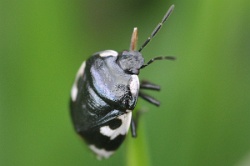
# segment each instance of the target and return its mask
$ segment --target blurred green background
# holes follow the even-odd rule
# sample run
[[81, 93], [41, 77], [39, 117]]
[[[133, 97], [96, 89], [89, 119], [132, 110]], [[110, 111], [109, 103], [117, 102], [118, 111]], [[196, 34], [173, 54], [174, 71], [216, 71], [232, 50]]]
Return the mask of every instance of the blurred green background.
[[[168, 1], [118, 0], [86, 1], [74, 0], [0, 0], [0, 166], [67, 165], [131, 165], [137, 163], [138, 165], [201, 166], [250, 166], [250, 161], [250, 1], [244, 0], [212, 0], [194, 1], [174, 0]], [[109, 49], [121, 51], [128, 48], [133, 27], [137, 26], [139, 30], [139, 45], [146, 39], [171, 4], [175, 4], [176, 9], [157, 36], [143, 51], [146, 61], [155, 56], [162, 55], [173, 55], [177, 57], [177, 61], [164, 61], [158, 62], [141, 71], [140, 78], [150, 80], [162, 86], [162, 93], [150, 93], [161, 101], [162, 105], [158, 108], [140, 100], [138, 104], [140, 108], [150, 110], [141, 117], [138, 139], [132, 139], [130, 133], [120, 149], [108, 160], [98, 161], [74, 132], [69, 115], [68, 104], [71, 87], [77, 70], [81, 63], [94, 52]]]

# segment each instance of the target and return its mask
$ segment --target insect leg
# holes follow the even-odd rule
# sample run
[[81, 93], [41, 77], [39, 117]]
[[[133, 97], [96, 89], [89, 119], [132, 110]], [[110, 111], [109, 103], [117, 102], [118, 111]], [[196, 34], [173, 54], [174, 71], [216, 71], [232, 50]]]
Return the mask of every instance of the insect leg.
[[133, 117], [132, 115], [131, 124], [131, 133], [133, 138], [136, 138], [137, 134], [137, 126], [136, 121]]
[[153, 90], [160, 91], [160, 86], [147, 81], [142, 81], [140, 84], [140, 89], [144, 89]]
[[142, 114], [146, 111], [144, 110], [140, 110], [136, 111], [136, 116], [134, 116], [136, 117], [132, 116], [131, 123], [131, 133], [133, 138], [136, 138], [137, 137], [137, 133], [139, 118], [141, 117], [141, 113]]
[[145, 100], [152, 104], [154, 104], [156, 106], [160, 106], [160, 102], [152, 97], [140, 91], [139, 94], [140, 97]]

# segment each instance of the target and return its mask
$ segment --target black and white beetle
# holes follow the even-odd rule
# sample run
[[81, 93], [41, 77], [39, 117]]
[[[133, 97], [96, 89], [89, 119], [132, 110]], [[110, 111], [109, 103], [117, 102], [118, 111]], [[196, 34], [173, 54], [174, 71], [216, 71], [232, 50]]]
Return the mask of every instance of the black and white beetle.
[[156, 99], [140, 91], [141, 89], [156, 90], [160, 90], [160, 86], [147, 82], [143, 82], [139, 83], [138, 75], [141, 69], [147, 66], [156, 60], [168, 59], [172, 60], [175, 58], [170, 56], [158, 57], [151, 59], [148, 63], [144, 64], [144, 59], [141, 53], [143, 49], [151, 40], [155, 36], [174, 9], [174, 5], [172, 5], [167, 12], [160, 23], [156, 27], [151, 34], [138, 51], [135, 50], [137, 42], [137, 28], [134, 28], [131, 39], [130, 50], [119, 53], [112, 50], [107, 50], [95, 53], [85, 62], [83, 62], [77, 73], [71, 92], [71, 96], [70, 105], [71, 115], [75, 129], [86, 142], [91, 150], [100, 158], [108, 158], [122, 143], [127, 133], [130, 126], [131, 126], [132, 136], [136, 138], [136, 132], [135, 121], [132, 117], [132, 112], [136, 105], [138, 97], [139, 96], [152, 104], [158, 106], [161, 104]]

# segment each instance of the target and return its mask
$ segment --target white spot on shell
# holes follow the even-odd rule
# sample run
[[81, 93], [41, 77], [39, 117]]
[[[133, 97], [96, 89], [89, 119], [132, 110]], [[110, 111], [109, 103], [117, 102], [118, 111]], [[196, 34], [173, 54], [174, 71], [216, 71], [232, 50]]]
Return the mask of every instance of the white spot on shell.
[[102, 57], [115, 56], [115, 57], [118, 56], [118, 52], [117, 52], [113, 50], [107, 50], [99, 52], [98, 52], [93, 55], [99, 54], [101, 58]]
[[107, 158], [108, 158], [115, 152], [113, 151], [108, 151], [104, 149], [99, 149], [94, 145], [90, 145], [89, 147], [92, 151], [98, 155], [98, 159]]
[[115, 139], [118, 135], [125, 135], [128, 131], [131, 121], [132, 113], [132, 111], [131, 111], [118, 117], [117, 118], [118, 120], [119, 118], [122, 122], [121, 126], [118, 128], [113, 130], [108, 126], [104, 126], [100, 128], [100, 133], [111, 138], [109, 139], [111, 140]]
[[85, 60], [80, 67], [76, 75], [74, 83], [71, 90], [71, 97], [72, 101], [76, 101], [77, 96], [78, 92], [77, 83], [80, 77], [83, 77], [85, 66], [86, 65]]
[[135, 96], [136, 95], [138, 94], [139, 88], [139, 79], [137, 75], [131, 75], [131, 79], [130, 86], [129, 84], [131, 94]]

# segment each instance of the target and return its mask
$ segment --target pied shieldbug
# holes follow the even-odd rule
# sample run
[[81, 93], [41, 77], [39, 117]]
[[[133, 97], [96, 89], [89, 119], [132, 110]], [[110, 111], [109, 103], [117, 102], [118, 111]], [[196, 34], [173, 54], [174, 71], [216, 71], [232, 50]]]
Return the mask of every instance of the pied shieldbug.
[[76, 131], [85, 141], [91, 150], [96, 154], [99, 159], [105, 158], [109, 158], [118, 148], [122, 144], [129, 129], [130, 126], [131, 128], [132, 137], [136, 137], [136, 123], [135, 118], [132, 117], [132, 112], [136, 105], [138, 97], [140, 97], [148, 102], [157, 106], [160, 105], [159, 101], [140, 91], [143, 90], [160, 90], [159, 86], [149, 82], [143, 81], [140, 83], [138, 77], [140, 70], [147, 66], [156, 60], [164, 60], [162, 59], [174, 60], [175, 58], [171, 56], [164, 56], [156, 57], [144, 64], [144, 59], [141, 52], [159, 31], [174, 9], [174, 4], [168, 10], [159, 24], [155, 28], [150, 35], [142, 45], [138, 51], [136, 49], [138, 34], [137, 28], [134, 28], [132, 35], [130, 46], [130, 50], [126, 50], [119, 53], [113, 50], [107, 50], [98, 52], [94, 54], [82, 64], [78, 71], [71, 91], [70, 106], [70, 112], [74, 127]]

